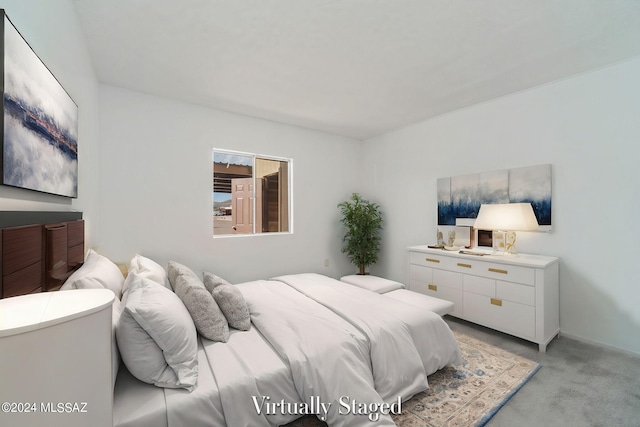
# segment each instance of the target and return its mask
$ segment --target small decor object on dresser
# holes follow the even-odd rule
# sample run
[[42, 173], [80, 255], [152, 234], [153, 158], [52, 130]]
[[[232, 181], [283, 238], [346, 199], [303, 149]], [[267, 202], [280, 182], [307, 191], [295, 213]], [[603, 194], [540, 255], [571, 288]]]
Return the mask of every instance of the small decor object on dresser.
[[2, 171], [2, 183], [6, 185], [75, 198], [78, 194], [78, 107], [69, 95], [16, 29], [1, 8], [2, 18], [2, 39], [4, 58], [2, 71], [4, 79], [3, 104], [2, 161], [0, 166]]

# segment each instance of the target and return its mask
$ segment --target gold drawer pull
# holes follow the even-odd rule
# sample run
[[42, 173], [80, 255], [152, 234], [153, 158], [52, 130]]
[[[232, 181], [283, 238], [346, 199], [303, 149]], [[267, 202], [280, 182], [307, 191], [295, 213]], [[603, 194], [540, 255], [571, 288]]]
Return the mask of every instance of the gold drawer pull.
[[488, 271], [491, 272], [503, 274], [508, 274], [508, 272], [509, 271], [500, 269], [492, 268], [488, 268]]
[[502, 306], [502, 300], [494, 298], [491, 298], [491, 304], [494, 305], [498, 306]]
[[428, 287], [429, 290], [433, 291], [437, 291], [437, 286], [432, 284], [429, 284]]
[[460, 267], [468, 268], [472, 268], [472, 265], [463, 263], [458, 263], [456, 264]]
[[440, 260], [436, 259], [429, 258], [425, 258], [425, 261], [430, 262], [436, 263], [440, 263]]

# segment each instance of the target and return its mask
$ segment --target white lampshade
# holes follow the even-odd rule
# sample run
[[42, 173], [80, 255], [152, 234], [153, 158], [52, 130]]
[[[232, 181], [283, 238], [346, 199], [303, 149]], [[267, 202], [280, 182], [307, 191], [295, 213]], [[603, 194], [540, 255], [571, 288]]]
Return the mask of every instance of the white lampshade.
[[484, 230], [517, 231], [532, 231], [538, 229], [538, 223], [530, 203], [511, 203], [507, 204], [482, 204], [475, 222], [474, 228]]

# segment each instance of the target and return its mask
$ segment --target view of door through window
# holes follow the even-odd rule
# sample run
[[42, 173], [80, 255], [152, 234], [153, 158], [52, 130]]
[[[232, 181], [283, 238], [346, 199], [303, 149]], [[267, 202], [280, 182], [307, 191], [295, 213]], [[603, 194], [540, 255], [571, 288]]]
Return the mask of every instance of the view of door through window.
[[225, 235], [291, 232], [290, 204], [291, 160], [245, 153], [240, 153], [214, 149], [213, 154], [213, 236]]

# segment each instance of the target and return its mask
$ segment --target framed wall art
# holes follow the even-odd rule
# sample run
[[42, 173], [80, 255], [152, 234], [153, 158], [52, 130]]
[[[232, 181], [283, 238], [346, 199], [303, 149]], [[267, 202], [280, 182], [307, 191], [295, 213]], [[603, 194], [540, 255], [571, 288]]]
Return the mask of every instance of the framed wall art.
[[551, 174], [551, 164], [532, 166], [437, 179], [438, 215], [438, 226], [453, 226], [461, 219], [476, 218], [481, 204], [510, 203], [531, 203], [541, 231], [550, 231], [552, 223], [551, 210], [552, 199]]
[[2, 159], [0, 165], [2, 172], [2, 184], [10, 186], [73, 198], [78, 196], [78, 107], [59, 82], [31, 48], [9, 19], [4, 10], [0, 10], [2, 14], [2, 70], [3, 74]]

